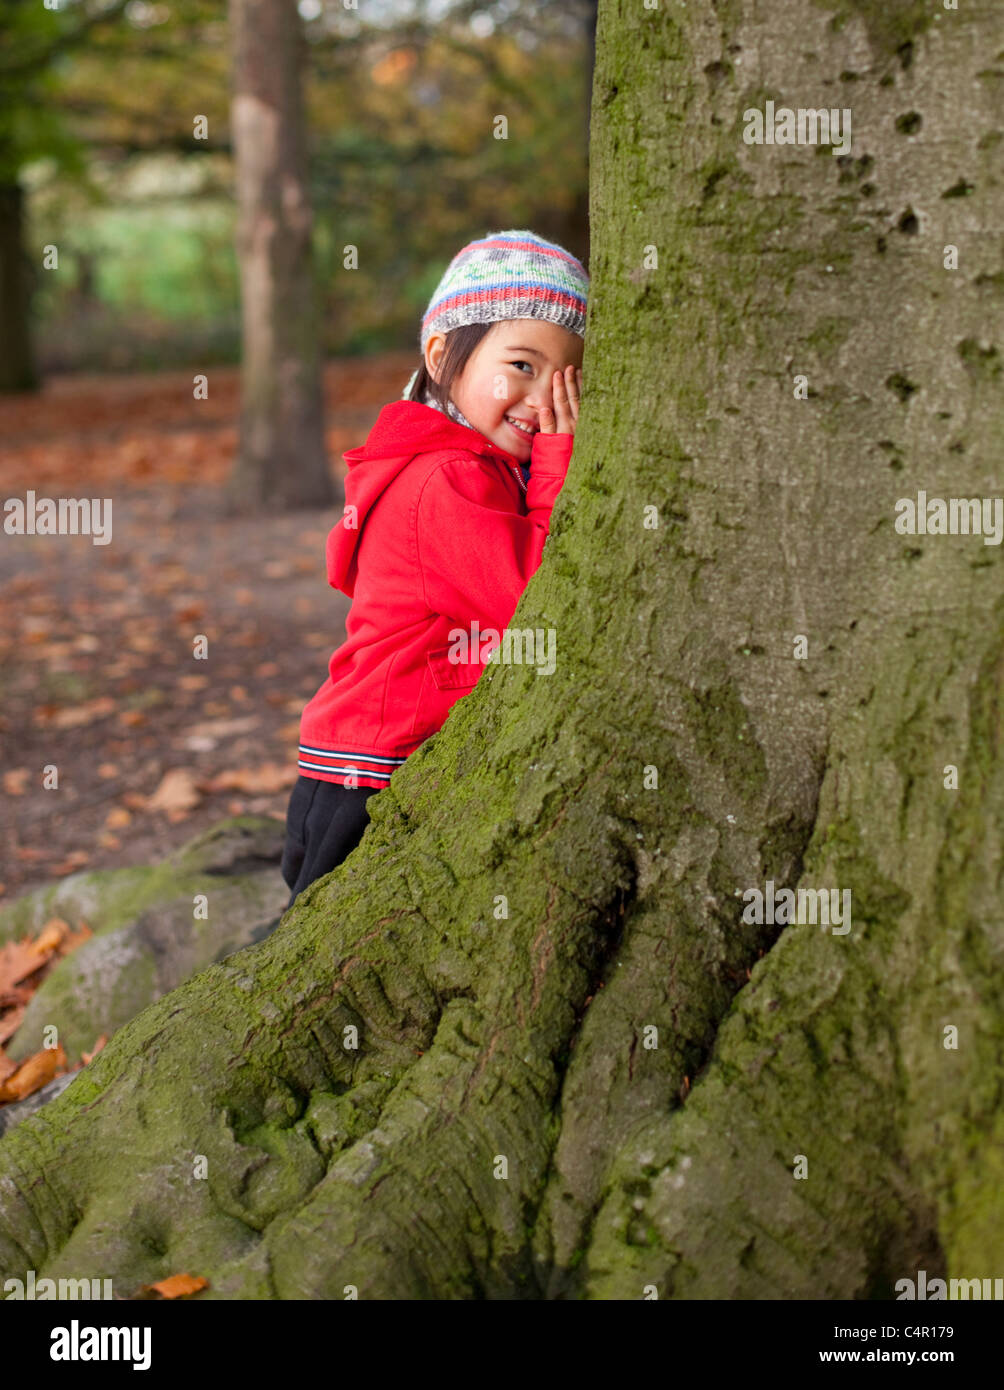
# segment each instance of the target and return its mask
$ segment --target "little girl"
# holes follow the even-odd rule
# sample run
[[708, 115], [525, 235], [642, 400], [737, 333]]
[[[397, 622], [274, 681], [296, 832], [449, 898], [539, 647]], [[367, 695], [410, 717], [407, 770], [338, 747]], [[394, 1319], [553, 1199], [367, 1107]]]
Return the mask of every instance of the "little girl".
[[344, 642], [331, 656], [328, 678], [305, 707], [300, 722], [299, 777], [290, 796], [282, 871], [293, 901], [308, 884], [332, 871], [357, 845], [368, 821], [366, 802], [421, 743], [440, 728], [453, 704], [473, 689], [484, 667], [474, 643], [469, 661], [456, 661], [451, 628], [504, 630], [529, 579], [539, 565], [552, 509], [567, 473], [578, 410], [589, 277], [580, 262], [561, 247], [526, 231], [508, 230], [469, 243], [452, 259], [423, 316], [420, 339], [423, 360], [398, 401], [383, 407], [363, 447], [346, 452], [345, 513], [329, 534], [326, 550], [329, 583], [352, 598]]

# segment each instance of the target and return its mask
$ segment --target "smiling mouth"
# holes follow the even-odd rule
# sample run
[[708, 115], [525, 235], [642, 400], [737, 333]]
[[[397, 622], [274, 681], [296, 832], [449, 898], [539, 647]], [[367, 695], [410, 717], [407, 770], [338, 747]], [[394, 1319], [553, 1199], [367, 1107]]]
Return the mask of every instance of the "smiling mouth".
[[505, 421], [522, 434], [530, 437], [537, 432], [537, 428], [528, 422], [518, 421], [512, 417], [504, 416]]

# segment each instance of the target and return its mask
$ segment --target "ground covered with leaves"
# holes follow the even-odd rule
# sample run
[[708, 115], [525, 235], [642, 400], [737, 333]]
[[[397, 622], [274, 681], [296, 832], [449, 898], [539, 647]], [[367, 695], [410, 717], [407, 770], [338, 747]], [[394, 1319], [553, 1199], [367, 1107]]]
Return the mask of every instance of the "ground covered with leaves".
[[[193, 400], [191, 372], [122, 377], [54, 378], [39, 395], [0, 398], [0, 497], [111, 497], [114, 539], [102, 546], [88, 536], [0, 535], [0, 770], [0, 902], [78, 870], [150, 863], [222, 817], [252, 811], [283, 817], [296, 772], [299, 713], [325, 677], [331, 651], [343, 639], [348, 600], [327, 586], [324, 542], [341, 509], [235, 519], [226, 516], [222, 496], [237, 444], [238, 375], [219, 367], [209, 375], [209, 400]], [[334, 477], [343, 475], [342, 451], [362, 443], [381, 406], [399, 396], [413, 366], [411, 353], [329, 363], [325, 376], [327, 442]], [[208, 660], [193, 659], [193, 640], [208, 637]], [[58, 788], [45, 789], [45, 768], [58, 769]]]
[[[100, 546], [90, 536], [0, 535], [0, 602], [6, 619], [0, 631], [0, 902], [82, 869], [116, 868], [155, 861], [222, 817], [257, 811], [282, 820], [295, 778], [300, 711], [325, 677], [330, 652], [343, 639], [348, 600], [327, 586], [324, 542], [341, 509], [246, 518], [228, 517], [222, 496], [237, 444], [238, 373], [215, 368], [207, 401], [192, 399], [192, 373], [53, 379], [40, 394], [0, 399], [0, 497], [111, 498], [112, 541]], [[89, 924], [53, 918], [34, 937], [0, 946], [0, 1106], [19, 1100], [90, 1059], [107, 1041], [103, 1035], [80, 1060], [68, 1058], [60, 1045], [42, 1049], [18, 1066], [5, 1052], [29, 1001], [55, 963], [91, 936]], [[328, 364], [325, 376], [327, 442], [334, 477], [344, 476], [343, 451], [361, 443], [381, 406], [399, 395], [413, 364], [408, 354]], [[193, 658], [195, 636], [208, 637], [208, 659]]]

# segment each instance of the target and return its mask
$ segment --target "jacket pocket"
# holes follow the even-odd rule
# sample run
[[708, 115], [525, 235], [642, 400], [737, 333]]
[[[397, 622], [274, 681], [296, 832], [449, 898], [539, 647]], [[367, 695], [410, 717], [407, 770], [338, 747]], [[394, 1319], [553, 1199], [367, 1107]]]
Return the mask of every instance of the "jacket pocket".
[[484, 664], [480, 659], [451, 660], [449, 654], [452, 644], [430, 650], [427, 656], [427, 663], [436, 686], [440, 690], [470, 689], [476, 684], [484, 669]]

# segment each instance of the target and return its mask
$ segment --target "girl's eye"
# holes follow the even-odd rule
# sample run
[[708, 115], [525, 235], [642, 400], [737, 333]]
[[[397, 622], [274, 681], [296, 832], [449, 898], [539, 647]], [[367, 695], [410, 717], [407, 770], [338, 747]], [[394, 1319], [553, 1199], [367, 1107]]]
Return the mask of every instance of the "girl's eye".
[[532, 365], [527, 362], [523, 360], [519, 360], [510, 363], [510, 365], [520, 367], [524, 365], [530, 367], [531, 373], [533, 369]]

